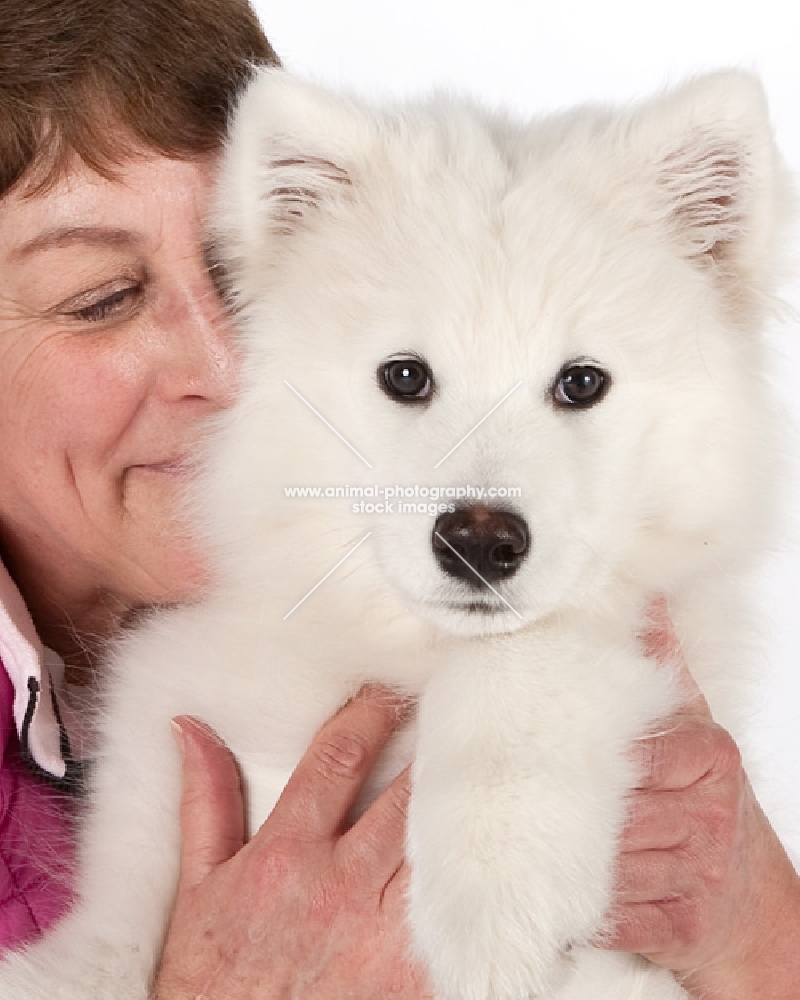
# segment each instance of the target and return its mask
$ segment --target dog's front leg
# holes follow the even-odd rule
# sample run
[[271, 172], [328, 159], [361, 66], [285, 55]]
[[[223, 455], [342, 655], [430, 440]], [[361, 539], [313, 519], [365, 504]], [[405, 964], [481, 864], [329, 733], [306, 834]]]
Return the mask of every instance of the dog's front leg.
[[409, 852], [412, 868], [410, 915], [416, 946], [428, 964], [438, 1000], [551, 1000], [569, 979], [575, 960], [574, 946], [588, 942], [600, 926], [610, 900], [616, 842], [624, 819], [624, 797], [635, 778], [625, 750], [629, 742], [674, 705], [671, 678], [639, 654], [634, 641], [597, 644], [589, 622], [561, 618], [557, 627], [459, 644], [431, 680], [420, 705], [419, 738], [409, 816]]

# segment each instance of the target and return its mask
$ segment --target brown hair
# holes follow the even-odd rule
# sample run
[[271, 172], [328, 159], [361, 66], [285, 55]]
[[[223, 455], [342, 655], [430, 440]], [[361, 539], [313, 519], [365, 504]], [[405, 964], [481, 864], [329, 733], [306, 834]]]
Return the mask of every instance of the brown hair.
[[178, 159], [213, 151], [222, 141], [231, 108], [254, 63], [279, 64], [248, 0], [0, 0], [0, 198], [34, 167], [38, 191], [60, 178], [73, 154], [108, 178], [136, 145]]

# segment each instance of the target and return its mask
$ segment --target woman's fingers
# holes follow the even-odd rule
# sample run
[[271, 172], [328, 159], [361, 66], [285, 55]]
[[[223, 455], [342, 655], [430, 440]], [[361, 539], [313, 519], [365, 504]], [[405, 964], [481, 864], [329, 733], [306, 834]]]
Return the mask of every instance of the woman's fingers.
[[677, 906], [670, 902], [643, 902], [622, 906], [615, 910], [611, 924], [611, 930], [598, 936], [596, 944], [607, 949], [653, 956], [666, 953], [697, 936], [691, 933], [691, 920], [681, 914]]
[[342, 865], [358, 870], [369, 890], [376, 882], [385, 883], [394, 877], [403, 864], [405, 851], [405, 834], [408, 803], [411, 791], [411, 768], [406, 768], [382, 793], [350, 830], [343, 835], [336, 847], [336, 856]]
[[629, 856], [618, 870], [615, 891], [615, 901], [618, 906], [643, 903], [661, 903], [675, 900], [686, 894], [690, 887], [691, 877], [690, 873], [691, 867], [683, 856], [682, 852], [670, 849], [661, 850], [643, 850]]
[[364, 689], [321, 729], [293, 773], [272, 813], [255, 839], [259, 839], [263, 830], [265, 838], [272, 831], [280, 830], [282, 837], [316, 841], [331, 840], [342, 832], [348, 814], [384, 746], [402, 718], [404, 703], [384, 689], [369, 687]]
[[626, 825], [619, 847], [619, 853], [623, 861], [626, 854], [649, 850], [668, 850], [686, 843], [692, 832], [693, 818], [685, 808], [685, 793], [681, 790], [642, 790], [632, 795], [629, 801]]
[[647, 626], [642, 634], [645, 651], [676, 675], [684, 700], [683, 706], [656, 731], [634, 742], [630, 750], [638, 772], [638, 786], [630, 793], [628, 820], [620, 842], [610, 933], [603, 936], [604, 947], [641, 952], [663, 967], [682, 970], [721, 955], [727, 930], [734, 925], [743, 894], [743, 849], [748, 792], [738, 749], [732, 737], [713, 721], [707, 704], [690, 674], [670, 621], [666, 602], [660, 599], [649, 606]]
[[181, 834], [181, 881], [187, 887], [198, 885], [212, 870], [235, 854], [244, 844], [244, 810], [239, 773], [232, 754], [219, 737], [201, 721], [188, 716], [179, 716], [174, 721], [176, 732], [183, 759], [183, 780], [180, 810]]
[[686, 788], [717, 771], [728, 771], [740, 765], [740, 755], [735, 743], [728, 732], [703, 715], [690, 715], [680, 712], [665, 723], [663, 729], [634, 741], [630, 748], [630, 754], [636, 765], [638, 774], [637, 789], [672, 790]]
[[[348, 813], [383, 746], [405, 714], [402, 701], [374, 688], [361, 694], [322, 729], [288, 783], [276, 808], [253, 839], [228, 860], [231, 846], [243, 830], [237, 771], [225, 746], [206, 733], [190, 731], [191, 721], [178, 718], [186, 735], [185, 793], [182, 817], [187, 830], [185, 867], [189, 877], [182, 875], [155, 990], [159, 1000], [204, 996], [234, 1000], [290, 996], [383, 1000], [390, 995], [400, 1000], [432, 1000], [421, 970], [411, 961], [405, 907], [408, 870], [402, 859], [409, 774], [401, 775], [348, 830]], [[228, 828], [220, 824], [218, 813], [226, 796], [240, 819]], [[208, 796], [215, 804], [210, 811], [203, 806]]]

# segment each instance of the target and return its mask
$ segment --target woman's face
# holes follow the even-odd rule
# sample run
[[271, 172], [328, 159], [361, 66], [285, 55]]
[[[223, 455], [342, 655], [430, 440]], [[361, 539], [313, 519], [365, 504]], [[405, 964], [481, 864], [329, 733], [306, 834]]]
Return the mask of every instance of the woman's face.
[[202, 227], [211, 184], [213, 160], [182, 162], [154, 155], [128, 161], [117, 179], [109, 182], [80, 163], [54, 190], [28, 198], [16, 190], [0, 202], [0, 547], [30, 602], [77, 607], [100, 597], [125, 607], [177, 599], [189, 593], [202, 577], [200, 562], [173, 517], [187, 459], [204, 418], [231, 402], [234, 380], [229, 327], [203, 263]]

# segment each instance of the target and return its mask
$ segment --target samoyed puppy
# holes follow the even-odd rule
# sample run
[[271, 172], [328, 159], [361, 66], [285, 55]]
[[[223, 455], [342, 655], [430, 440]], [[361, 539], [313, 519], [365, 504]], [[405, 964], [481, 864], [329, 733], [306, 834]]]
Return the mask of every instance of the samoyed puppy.
[[[651, 596], [665, 595], [692, 672], [720, 721], [741, 737], [737, 714], [748, 672], [745, 575], [763, 543], [772, 490], [769, 401], [762, 382], [763, 327], [771, 304], [786, 196], [761, 87], [747, 74], [723, 71], [624, 111], [591, 107], [523, 123], [449, 96], [383, 109], [337, 95], [278, 70], [259, 71], [241, 100], [224, 162], [212, 232], [241, 328], [242, 397], [212, 432], [193, 501], [212, 553], [215, 583], [199, 605], [156, 611], [114, 650], [81, 848], [78, 903], [50, 935], [2, 965], [3, 1000], [145, 1000], [164, 936], [178, 872], [180, 767], [168, 719], [191, 712], [207, 720], [234, 749], [246, 777], [251, 830], [265, 818], [316, 729], [366, 680], [388, 683], [419, 698], [418, 716], [385, 755], [374, 790], [414, 760], [407, 843], [413, 871], [407, 917], [439, 1000], [666, 1000], [686, 995], [670, 975], [639, 959], [590, 949], [609, 905], [627, 791], [637, 782], [628, 747], [681, 703], [676, 673], [644, 656], [638, 637]], [[294, 487], [338, 487], [352, 496], [289, 496]], [[419, 499], [435, 484], [437, 503]]]

